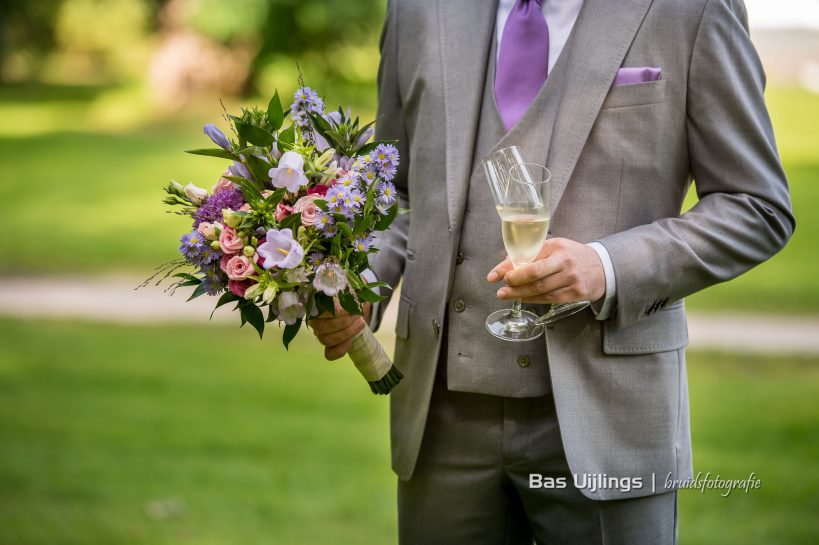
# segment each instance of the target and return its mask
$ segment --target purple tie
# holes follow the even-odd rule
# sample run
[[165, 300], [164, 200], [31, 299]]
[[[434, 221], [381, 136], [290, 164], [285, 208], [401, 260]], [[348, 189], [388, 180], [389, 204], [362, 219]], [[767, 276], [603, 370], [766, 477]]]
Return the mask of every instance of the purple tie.
[[535, 97], [547, 78], [549, 50], [549, 33], [547, 24], [540, 8], [541, 0], [517, 0], [504, 26], [495, 76], [495, 92], [497, 104], [502, 120], [507, 130], [511, 129], [523, 115]]

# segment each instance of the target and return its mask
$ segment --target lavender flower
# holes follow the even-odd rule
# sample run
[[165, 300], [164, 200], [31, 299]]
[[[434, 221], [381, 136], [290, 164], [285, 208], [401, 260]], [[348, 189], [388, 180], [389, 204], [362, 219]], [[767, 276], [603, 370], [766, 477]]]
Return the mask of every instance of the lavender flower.
[[202, 267], [204, 267], [218, 261], [222, 257], [223, 253], [219, 250], [214, 250], [206, 241], [205, 243], [195, 256], [190, 257], [189, 261], [195, 265]]
[[350, 193], [352, 204], [358, 211], [363, 207], [366, 202], [366, 196], [363, 192], [356, 189], [351, 191]]
[[381, 167], [379, 170], [380, 175], [384, 180], [389, 181], [393, 180], [397, 172], [397, 166], [390, 164]]
[[224, 133], [217, 128], [214, 124], [206, 124], [203, 128], [204, 133], [216, 144], [225, 150], [229, 151], [233, 148]]
[[319, 265], [323, 261], [325, 257], [323, 253], [317, 252], [313, 252], [308, 255], [307, 260], [308, 264], [312, 265], [315, 267]]
[[270, 169], [269, 174], [271, 177], [273, 186], [279, 188], [286, 188], [289, 192], [294, 193], [298, 192], [301, 186], [307, 185], [309, 181], [303, 172], [304, 160], [302, 156], [295, 152], [289, 151], [284, 153], [279, 161], [278, 166]]
[[357, 140], [354, 145], [355, 149], [359, 149], [363, 147], [369, 140], [373, 136], [374, 132], [374, 128], [372, 127], [367, 128]]
[[369, 250], [372, 246], [373, 242], [373, 237], [370, 235], [365, 236], [363, 235], [355, 239], [353, 243], [353, 250], [356, 252], [365, 252]]
[[349, 170], [339, 177], [335, 185], [350, 189], [356, 186], [358, 182], [359, 178], [359, 173], [353, 170]]
[[204, 274], [203, 283], [206, 287], [207, 293], [212, 296], [217, 295], [222, 292], [227, 281], [225, 274], [218, 268], [218, 264], [202, 268], [200, 271]]
[[382, 166], [391, 165], [396, 166], [398, 162], [398, 152], [396, 147], [390, 144], [380, 144], [371, 152], [371, 159], [373, 162]]
[[379, 201], [384, 205], [390, 205], [395, 202], [396, 198], [396, 190], [394, 185], [390, 182], [385, 181], [380, 184], [377, 188], [381, 196]]
[[324, 105], [323, 101], [315, 91], [308, 87], [303, 87], [296, 91], [294, 95], [294, 101], [291, 105], [290, 112], [294, 123], [303, 128], [309, 125], [309, 120], [305, 112], [324, 114]]
[[334, 261], [326, 261], [319, 266], [316, 271], [315, 277], [313, 281], [313, 286], [318, 290], [329, 296], [334, 296], [347, 287], [347, 283], [346, 276], [344, 270], [339, 264]]
[[228, 169], [230, 175], [237, 177], [242, 177], [247, 179], [252, 180], [252, 176], [244, 164], [238, 162], [234, 162]]
[[200, 223], [207, 222], [222, 222], [223, 218], [222, 209], [237, 210], [245, 204], [245, 200], [241, 190], [235, 187], [223, 189], [209, 196], [201, 206], [196, 210], [195, 217], [194, 228], [198, 227]]
[[319, 210], [316, 215], [316, 220], [315, 225], [320, 231], [325, 232], [329, 229], [334, 229], [335, 221], [332, 215], [326, 212]]
[[374, 163], [366, 162], [360, 172], [360, 177], [364, 184], [368, 187], [374, 182], [378, 179], [378, 173], [379, 167]]
[[304, 255], [304, 251], [300, 244], [294, 239], [291, 229], [272, 229], [267, 232], [266, 241], [257, 248], [257, 253], [265, 259], [263, 267], [269, 269], [275, 266], [282, 269], [291, 269], [297, 267], [301, 262]]
[[180, 239], [181, 244], [179, 250], [187, 260], [191, 260], [196, 258], [202, 249], [207, 243], [203, 235], [202, 235], [196, 230], [183, 235]]
[[333, 185], [327, 192], [324, 199], [329, 209], [334, 210], [342, 207], [346, 194], [345, 188], [340, 185]]

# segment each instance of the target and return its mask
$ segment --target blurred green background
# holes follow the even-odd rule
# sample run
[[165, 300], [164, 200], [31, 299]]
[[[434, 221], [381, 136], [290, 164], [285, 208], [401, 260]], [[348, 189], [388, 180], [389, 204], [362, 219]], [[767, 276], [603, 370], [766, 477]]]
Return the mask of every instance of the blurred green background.
[[[217, 324], [128, 325], [76, 319], [28, 319], [11, 316], [0, 319], [0, 544], [231, 543], [387, 543], [395, 541], [394, 475], [389, 471], [387, 401], [371, 396], [348, 362], [328, 364], [306, 333], [286, 355], [274, 330], [261, 342], [249, 331]], [[182, 150], [207, 145], [201, 125], [221, 120], [220, 98], [230, 110], [242, 103], [263, 104], [276, 87], [286, 97], [297, 89], [296, 62], [308, 84], [320, 90], [330, 106], [349, 105], [366, 119], [374, 115], [378, 35], [384, 11], [384, 0], [40, 0], [5, 0], [0, 11], [0, 282], [26, 277], [55, 284], [75, 277], [142, 279], [155, 265], [175, 257], [177, 237], [190, 223], [163, 210], [161, 188], [170, 178], [210, 188], [225, 165], [219, 160], [185, 155]], [[813, 544], [819, 539], [814, 517], [819, 508], [819, 479], [811, 469], [819, 454], [819, 358], [690, 351], [689, 360], [696, 469], [739, 479], [754, 471], [764, 482], [761, 490], [729, 497], [688, 491], [681, 494], [681, 544]], [[777, 57], [772, 57], [768, 101], [792, 193], [798, 225], [795, 237], [782, 253], [745, 276], [688, 299], [691, 311], [819, 317], [819, 280], [815, 272], [819, 219], [812, 209], [819, 201], [819, 95], [777, 68]], [[781, 45], [791, 39], [786, 33], [771, 38]]]

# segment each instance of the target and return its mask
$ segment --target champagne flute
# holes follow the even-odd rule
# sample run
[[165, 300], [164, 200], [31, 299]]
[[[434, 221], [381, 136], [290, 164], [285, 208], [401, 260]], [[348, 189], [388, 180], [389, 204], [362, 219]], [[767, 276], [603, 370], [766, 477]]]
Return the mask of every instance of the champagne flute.
[[[549, 180], [552, 176], [546, 168], [536, 164], [528, 163], [523, 163], [510, 166], [508, 177], [509, 182], [537, 184], [539, 179]], [[550, 324], [572, 315], [586, 308], [591, 304], [587, 301], [579, 301], [570, 303], [556, 304], [551, 305], [549, 311], [545, 314], [539, 317], [536, 323], [539, 325]], [[547, 218], [549, 213], [548, 210], [550, 201], [549, 184], [547, 183], [545, 188], [544, 198], [547, 209]], [[539, 241], [535, 255], [538, 254], [546, 235]], [[510, 253], [510, 259], [515, 266], [514, 259]], [[547, 233], [548, 231], [548, 221], [547, 223]], [[534, 239], [531, 243], [535, 244]]]
[[[501, 217], [503, 241], [511, 262], [516, 269], [531, 263], [536, 258], [547, 235], [550, 216], [549, 200], [550, 194], [549, 189], [551, 174], [544, 166], [527, 163], [520, 163], [508, 170], [501, 204], [498, 208]], [[537, 314], [521, 309], [521, 300], [515, 300], [511, 309], [500, 310], [492, 313], [486, 320], [486, 327], [491, 334], [504, 340], [520, 342], [536, 339], [543, 334], [543, 327], [539, 323]]]
[[526, 162], [520, 147], [513, 145], [498, 150], [490, 154], [483, 159], [483, 167], [496, 207], [498, 213], [500, 216], [504, 197], [508, 174], [512, 166]]

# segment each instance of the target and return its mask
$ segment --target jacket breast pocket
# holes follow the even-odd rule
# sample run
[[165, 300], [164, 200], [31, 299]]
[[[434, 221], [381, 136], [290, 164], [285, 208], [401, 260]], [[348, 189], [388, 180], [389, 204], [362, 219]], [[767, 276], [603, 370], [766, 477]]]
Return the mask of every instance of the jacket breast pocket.
[[667, 80], [659, 80], [650, 82], [624, 85], [614, 86], [611, 88], [601, 108], [606, 109], [624, 108], [661, 103], [665, 101]]
[[623, 327], [618, 327], [612, 322], [603, 322], [603, 353], [611, 355], [633, 355], [648, 354], [678, 350], [688, 345], [688, 334], [685, 314], [684, 303], [680, 300], [640, 321]]
[[404, 295], [402, 293], [399, 300], [399, 305], [398, 309], [395, 329], [395, 333], [397, 338], [405, 339], [409, 338], [409, 325], [412, 303], [410, 299]]

